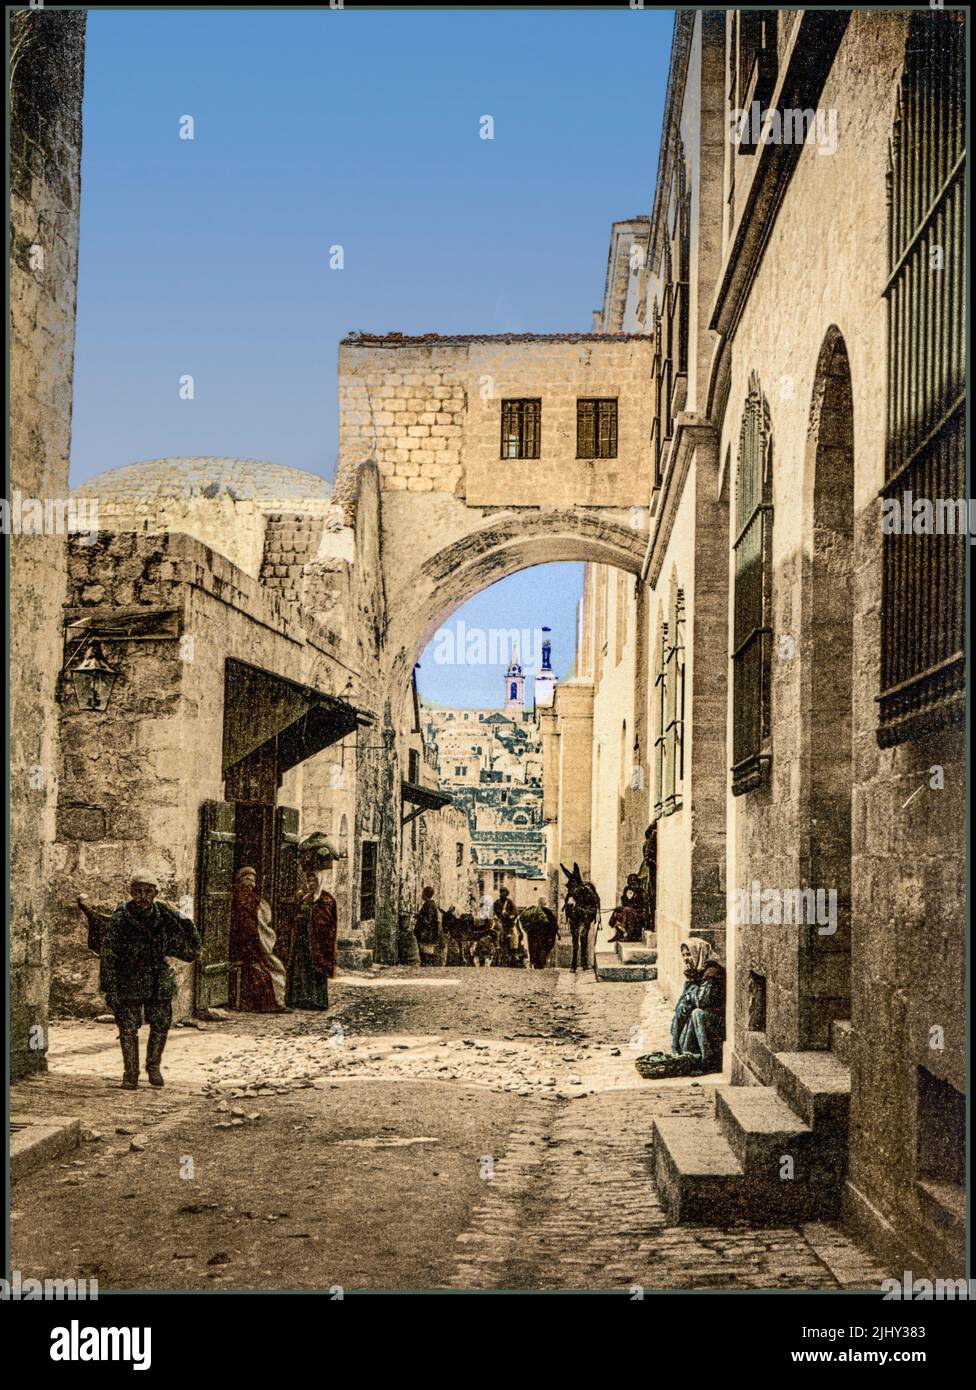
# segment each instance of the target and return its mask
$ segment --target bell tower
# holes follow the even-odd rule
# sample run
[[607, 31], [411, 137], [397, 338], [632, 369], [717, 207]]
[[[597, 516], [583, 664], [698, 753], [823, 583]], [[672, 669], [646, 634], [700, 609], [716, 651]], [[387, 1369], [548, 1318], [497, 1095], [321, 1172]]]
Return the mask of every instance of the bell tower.
[[522, 714], [524, 707], [524, 675], [520, 664], [518, 647], [513, 648], [512, 660], [505, 674], [505, 695], [504, 708], [506, 713], [513, 718]]

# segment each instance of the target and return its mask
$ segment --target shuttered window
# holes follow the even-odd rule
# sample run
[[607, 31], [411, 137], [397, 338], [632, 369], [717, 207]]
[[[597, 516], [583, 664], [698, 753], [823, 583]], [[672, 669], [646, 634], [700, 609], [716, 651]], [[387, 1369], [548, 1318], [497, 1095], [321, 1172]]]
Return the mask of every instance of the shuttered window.
[[[915, 737], [964, 714], [964, 655], [965, 515], [964, 402], [965, 395], [964, 32], [958, 17], [937, 10], [912, 16], [890, 147], [888, 178], [889, 212], [888, 351], [886, 479], [882, 494], [883, 545], [879, 743], [886, 747]], [[930, 522], [919, 521], [918, 499], [931, 504]]]
[[536, 459], [540, 457], [541, 421], [541, 399], [514, 399], [502, 401], [501, 432], [501, 459]]
[[369, 921], [375, 919], [376, 896], [377, 841], [363, 841], [361, 849], [360, 896], [360, 921]]
[[684, 766], [684, 711], [685, 689], [684, 636], [684, 593], [672, 578], [668, 620], [661, 624], [658, 638], [656, 672], [657, 738], [655, 742], [655, 817], [669, 815], [680, 808]]
[[752, 373], [740, 434], [736, 490], [734, 557], [733, 676], [733, 743], [732, 794], [739, 795], [761, 784], [769, 768], [771, 621], [771, 442], [768, 406], [756, 375]]
[[577, 404], [577, 457], [583, 459], [608, 459], [617, 457], [617, 399], [578, 399]]
[[663, 815], [664, 790], [665, 733], [666, 715], [666, 683], [665, 654], [668, 643], [668, 626], [665, 621], [659, 628], [656, 654], [655, 671], [655, 700], [657, 716], [657, 736], [655, 740], [655, 800], [654, 813], [656, 818]]

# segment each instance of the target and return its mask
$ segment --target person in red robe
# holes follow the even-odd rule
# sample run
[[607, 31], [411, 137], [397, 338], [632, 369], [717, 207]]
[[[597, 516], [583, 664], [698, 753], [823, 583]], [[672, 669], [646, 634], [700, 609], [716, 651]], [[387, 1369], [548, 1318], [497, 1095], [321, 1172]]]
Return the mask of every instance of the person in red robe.
[[244, 867], [235, 875], [229, 948], [231, 960], [240, 963], [239, 1009], [251, 1012], [282, 1012], [285, 1006], [286, 976], [284, 966], [275, 953], [275, 934], [272, 926], [271, 907], [258, 890], [256, 869]]

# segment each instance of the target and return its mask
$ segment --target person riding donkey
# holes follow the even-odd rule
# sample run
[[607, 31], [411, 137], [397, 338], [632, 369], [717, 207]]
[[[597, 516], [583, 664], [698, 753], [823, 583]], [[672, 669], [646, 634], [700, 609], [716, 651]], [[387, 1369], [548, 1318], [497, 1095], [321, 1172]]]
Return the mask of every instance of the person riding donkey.
[[149, 870], [137, 870], [130, 879], [130, 899], [118, 905], [102, 932], [100, 944], [100, 988], [118, 1025], [124, 1070], [122, 1088], [137, 1089], [139, 1078], [139, 1028], [144, 1016], [150, 1027], [145, 1064], [149, 1082], [154, 1087], [162, 1087], [161, 1061], [172, 1018], [172, 1001], [177, 989], [175, 975], [166, 957], [192, 962], [199, 954], [202, 939], [192, 921], [169, 903], [158, 898], [159, 878]]

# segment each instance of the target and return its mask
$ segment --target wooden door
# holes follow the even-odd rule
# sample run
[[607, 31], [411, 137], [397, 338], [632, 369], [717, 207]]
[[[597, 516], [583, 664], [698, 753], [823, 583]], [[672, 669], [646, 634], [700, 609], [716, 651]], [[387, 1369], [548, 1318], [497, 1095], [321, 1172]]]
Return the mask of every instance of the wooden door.
[[198, 1011], [213, 1007], [227, 1007], [230, 1001], [230, 969], [229, 950], [235, 858], [235, 804], [226, 802], [208, 801], [201, 807], [201, 834], [199, 858], [199, 928], [203, 940], [197, 971], [196, 1007]]
[[280, 919], [287, 905], [297, 896], [299, 889], [298, 845], [299, 841], [299, 811], [295, 808], [280, 806], [275, 809], [275, 843], [273, 897], [273, 907], [276, 920]]

